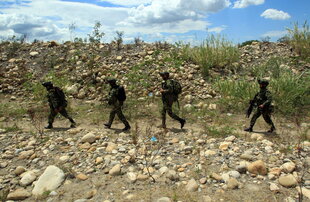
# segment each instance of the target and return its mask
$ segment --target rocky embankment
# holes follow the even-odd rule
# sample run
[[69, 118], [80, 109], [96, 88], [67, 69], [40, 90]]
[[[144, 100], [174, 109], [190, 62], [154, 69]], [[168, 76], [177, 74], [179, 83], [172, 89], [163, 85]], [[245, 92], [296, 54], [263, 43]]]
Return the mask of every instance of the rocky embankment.
[[[120, 83], [124, 85], [127, 89], [129, 96], [138, 97], [144, 97], [152, 94], [156, 94], [160, 81], [158, 74], [161, 71], [170, 71], [173, 77], [181, 81], [183, 88], [183, 94], [203, 99], [216, 97], [216, 93], [212, 89], [209, 83], [204, 80], [198, 65], [183, 60], [177, 57], [179, 51], [174, 47], [168, 44], [163, 45], [142, 43], [138, 46], [132, 44], [124, 45], [122, 49], [118, 51], [114, 44], [97, 44], [99, 45], [73, 43], [69, 42], [62, 44], [58, 44], [55, 42], [45, 42], [29, 44], [7, 43], [3, 42], [0, 46], [0, 71], [1, 77], [0, 92], [17, 96], [30, 94], [26, 90], [27, 82], [39, 82], [49, 73], [53, 71], [56, 77], [62, 77], [67, 79], [66, 91], [77, 99], [102, 99], [104, 92], [103, 86], [105, 78], [111, 76], [118, 78]], [[240, 48], [240, 61], [233, 64], [235, 68], [230, 71], [237, 75], [241, 69], [243, 73], [250, 74], [248, 70], [252, 65], [260, 65], [264, 63], [269, 59], [273, 57], [279, 57], [288, 60], [286, 67], [292, 69], [297, 72], [310, 67], [310, 64], [300, 61], [291, 62], [296, 55], [287, 44], [279, 43], [265, 43], [255, 42], [249, 45]]]
[[[221, 200], [230, 201], [262, 201], [275, 197], [280, 201], [296, 201], [301, 186], [305, 201], [310, 200], [310, 142], [303, 142], [299, 145], [292, 145], [291, 149], [286, 146], [268, 139], [265, 135], [257, 133], [247, 134], [239, 130], [240, 137], [232, 136], [225, 138], [213, 138], [195, 129], [191, 129], [165, 133], [159, 129], [149, 128], [149, 135], [140, 134], [136, 140], [128, 133], [112, 134], [110, 130], [100, 129], [93, 131], [80, 128], [76, 128], [65, 131], [50, 131], [41, 137], [22, 132], [18, 134], [8, 133], [0, 135], [1, 146], [0, 165], [0, 188], [2, 192], [8, 190], [8, 200], [18, 200], [33, 201], [37, 198], [46, 201], [137, 201], [143, 199], [147, 201], [174, 201], [171, 195], [167, 190], [167, 195], [160, 191], [160, 187], [169, 190], [170, 186], [179, 190], [177, 201], [190, 201], [191, 199], [184, 197], [184, 193], [197, 193], [192, 200], [201, 201], [217, 201]], [[144, 194], [148, 192], [152, 193], [150, 198]]]

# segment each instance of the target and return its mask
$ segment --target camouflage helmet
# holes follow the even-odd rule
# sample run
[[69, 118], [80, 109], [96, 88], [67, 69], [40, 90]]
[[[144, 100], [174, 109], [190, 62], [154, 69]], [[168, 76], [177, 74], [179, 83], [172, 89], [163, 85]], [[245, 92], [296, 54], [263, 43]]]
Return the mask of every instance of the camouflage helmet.
[[268, 86], [269, 85], [269, 81], [265, 80], [263, 80], [259, 79], [258, 82], [260, 85]]
[[162, 76], [167, 75], [165, 76], [169, 76], [169, 72], [160, 72], [158, 73]]
[[53, 83], [49, 81], [47, 82], [43, 82], [42, 84], [44, 87], [53, 86]]

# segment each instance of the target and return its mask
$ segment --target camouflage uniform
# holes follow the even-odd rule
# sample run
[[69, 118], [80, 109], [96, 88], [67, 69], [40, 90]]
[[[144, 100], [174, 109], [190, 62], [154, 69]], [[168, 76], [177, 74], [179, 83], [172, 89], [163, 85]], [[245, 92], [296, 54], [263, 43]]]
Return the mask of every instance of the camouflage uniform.
[[185, 120], [181, 118], [174, 113], [173, 114], [172, 108], [173, 102], [177, 101], [177, 96], [173, 94], [173, 83], [171, 79], [167, 79], [162, 82], [162, 89], [166, 91], [162, 93], [162, 99], [163, 107], [161, 112], [162, 120], [162, 125], [165, 129], [166, 125], [166, 114], [167, 112], [169, 116], [175, 120], [179, 121], [181, 124], [181, 128], [182, 128], [185, 122]]
[[[252, 131], [253, 126], [254, 126], [257, 119], [262, 115], [264, 119], [271, 127], [272, 128], [268, 131], [271, 132], [276, 129], [275, 128], [274, 124], [271, 119], [272, 108], [271, 104], [272, 100], [272, 96], [269, 90], [266, 89], [266, 87], [260, 89], [260, 93], [259, 91], [255, 96], [253, 100], [254, 103], [257, 108], [251, 119], [250, 123], [250, 127], [245, 131]], [[263, 104], [263, 108], [258, 107]], [[265, 83], [268, 85], [268, 82]]]
[[130, 129], [130, 126], [124, 115], [122, 111], [123, 102], [119, 101], [117, 97], [118, 93], [118, 90], [119, 86], [115, 85], [117, 86], [111, 87], [108, 98], [108, 104], [112, 106], [112, 110], [111, 110], [109, 118], [109, 122], [106, 124], [104, 124], [108, 127], [110, 127], [112, 124], [116, 114], [123, 123], [125, 126], [124, 130], [126, 129]]
[[[55, 118], [58, 113], [58, 112], [63, 116], [68, 119], [71, 123], [71, 127], [75, 127], [75, 123], [73, 119], [69, 116], [66, 110], [67, 102], [66, 100], [61, 100], [61, 99], [56, 91], [56, 88], [54, 87], [50, 88], [52, 89], [48, 89], [48, 91], [47, 96], [50, 108], [50, 113], [48, 117], [48, 128], [52, 128], [53, 123]], [[60, 111], [55, 111], [58, 110]]]

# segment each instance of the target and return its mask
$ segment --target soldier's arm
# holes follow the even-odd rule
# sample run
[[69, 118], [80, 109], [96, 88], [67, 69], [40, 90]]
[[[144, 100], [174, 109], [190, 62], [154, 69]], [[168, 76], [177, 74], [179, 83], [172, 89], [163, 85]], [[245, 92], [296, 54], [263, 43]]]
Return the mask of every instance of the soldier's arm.
[[113, 88], [109, 94], [108, 99], [108, 103], [115, 103], [117, 99], [117, 90], [114, 89]]
[[165, 89], [167, 93], [170, 93], [168, 94], [173, 93], [173, 84], [171, 80], [168, 80], [167, 82], [166, 89]]
[[272, 100], [272, 96], [270, 92], [268, 90], [266, 93], [266, 97], [267, 99], [266, 100], [262, 105], [266, 106], [271, 104]]
[[257, 98], [258, 94], [259, 93], [255, 94], [254, 98], [251, 100], [250, 99], [250, 104], [253, 105], [257, 102]]

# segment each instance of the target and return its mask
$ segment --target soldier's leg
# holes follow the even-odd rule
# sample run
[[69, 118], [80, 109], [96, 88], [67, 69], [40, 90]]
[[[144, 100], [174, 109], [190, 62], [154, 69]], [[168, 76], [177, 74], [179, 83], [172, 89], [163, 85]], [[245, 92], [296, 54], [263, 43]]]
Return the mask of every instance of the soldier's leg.
[[122, 130], [127, 130], [131, 128], [122, 111], [121, 106], [117, 107], [116, 111], [118, 118], [122, 121], [125, 126], [126, 127]]
[[271, 119], [271, 114], [268, 112], [263, 112], [262, 114], [264, 119], [268, 125], [269, 124], [271, 126], [270, 130], [267, 132], [272, 132], [276, 129], [275, 128], [273, 121]]
[[116, 108], [113, 106], [109, 116], [109, 120], [107, 124], [104, 124], [108, 127], [110, 127], [112, 124], [114, 120], [115, 116], [117, 112]]
[[161, 111], [162, 125], [163, 128], [166, 128], [166, 111], [167, 113], [166, 107], [166, 103], [163, 103], [162, 110]]
[[259, 118], [261, 115], [261, 110], [257, 109], [255, 113], [253, 115], [251, 119], [249, 128], [246, 128], [245, 131], [247, 131], [252, 132], [253, 130], [253, 128], [258, 117]]
[[182, 129], [184, 125], [186, 121], [184, 121], [186, 120], [179, 117], [179, 116], [172, 111], [172, 104], [170, 105], [168, 105], [167, 110], [169, 116], [175, 120], [179, 121], [181, 125], [181, 127]]
[[75, 127], [75, 123], [76, 124], [74, 120], [73, 120], [71, 116], [69, 116], [65, 108], [63, 108], [60, 112], [61, 115], [68, 119], [69, 119], [70, 123], [71, 121], [71, 126], [69, 127]]
[[168, 104], [170, 105], [167, 105], [167, 109], [166, 109], [168, 113], [169, 116], [174, 119], [178, 121], [179, 121], [182, 119], [172, 111], [172, 104]]
[[57, 112], [53, 111], [55, 110], [51, 108], [50, 111], [50, 113], [48, 117], [48, 126], [44, 127], [47, 128], [53, 128], [53, 123], [55, 118], [57, 114]]

